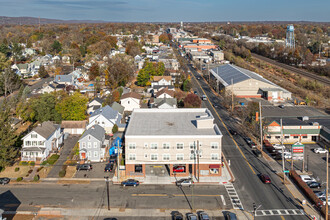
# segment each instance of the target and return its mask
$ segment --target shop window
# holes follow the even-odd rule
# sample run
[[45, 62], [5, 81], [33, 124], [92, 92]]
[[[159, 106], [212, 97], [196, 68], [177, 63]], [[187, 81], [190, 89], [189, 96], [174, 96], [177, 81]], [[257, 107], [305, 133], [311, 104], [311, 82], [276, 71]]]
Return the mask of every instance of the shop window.
[[306, 139], [308, 138], [308, 136], [304, 136], [301, 138]]
[[300, 137], [298, 136], [294, 136], [294, 139], [298, 139]]
[[282, 137], [278, 136], [275, 136], [276, 139], [280, 139]]
[[143, 172], [143, 168], [142, 165], [135, 165], [135, 173], [142, 173]]
[[211, 168], [210, 170], [210, 174], [219, 174], [219, 169], [215, 168]]
[[271, 136], [270, 135], [265, 137], [268, 139], [271, 139]]

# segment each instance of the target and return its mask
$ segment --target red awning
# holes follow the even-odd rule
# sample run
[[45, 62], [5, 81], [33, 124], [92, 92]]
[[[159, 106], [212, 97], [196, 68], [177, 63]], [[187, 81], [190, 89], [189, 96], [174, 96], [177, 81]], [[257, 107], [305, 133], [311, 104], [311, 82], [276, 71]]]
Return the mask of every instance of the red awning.
[[211, 169], [215, 169], [220, 168], [220, 165], [218, 164], [214, 164], [216, 165], [209, 165], [210, 170]]

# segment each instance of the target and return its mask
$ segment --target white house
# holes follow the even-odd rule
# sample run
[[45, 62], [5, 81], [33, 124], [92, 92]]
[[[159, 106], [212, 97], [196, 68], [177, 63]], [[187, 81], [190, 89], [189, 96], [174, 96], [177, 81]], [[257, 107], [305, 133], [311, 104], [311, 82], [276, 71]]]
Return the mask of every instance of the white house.
[[105, 129], [106, 133], [110, 134], [111, 132], [112, 134], [112, 129], [115, 124], [119, 125], [122, 118], [122, 117], [119, 112], [113, 109], [109, 106], [108, 105], [106, 106], [101, 108], [94, 111], [90, 117], [89, 119], [89, 123], [86, 128], [88, 129], [94, 125], [99, 125]]
[[120, 103], [125, 109], [125, 111], [133, 111], [133, 109], [142, 107], [141, 106], [141, 100], [142, 96], [134, 92], [130, 92], [130, 93], [123, 94], [121, 97]]
[[161, 86], [172, 85], [172, 81], [171, 76], [155, 76], [154, 75], [153, 80], [151, 83], [151, 87], [157, 86]]
[[46, 93], [51, 93], [51, 92], [64, 90], [66, 86], [63, 84], [59, 84], [55, 82], [53, 83], [51, 83], [42, 88], [39, 93], [43, 94]]
[[62, 128], [63, 133], [67, 133], [73, 135], [79, 135], [83, 134], [86, 128], [87, 121], [85, 120], [81, 121], [62, 121], [61, 126], [61, 130]]
[[43, 161], [48, 157], [50, 152], [57, 152], [59, 146], [63, 141], [63, 137], [61, 132], [60, 125], [54, 124], [50, 120], [39, 125], [26, 135], [22, 138], [23, 142], [21, 153], [21, 161]]
[[159, 98], [174, 98], [174, 92], [173, 90], [169, 90], [166, 86], [166, 88], [164, 88], [160, 90], [156, 93], [156, 97]]
[[97, 97], [95, 98], [88, 103], [87, 113], [90, 114], [91, 114], [96, 110], [102, 107], [103, 100]]

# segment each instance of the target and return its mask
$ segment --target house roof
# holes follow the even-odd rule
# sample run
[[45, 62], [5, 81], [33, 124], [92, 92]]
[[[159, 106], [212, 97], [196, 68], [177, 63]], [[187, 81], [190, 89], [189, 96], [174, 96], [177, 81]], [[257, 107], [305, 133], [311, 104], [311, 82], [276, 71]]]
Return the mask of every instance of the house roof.
[[81, 121], [62, 121], [61, 126], [61, 128], [86, 128], [87, 121], [85, 120]]
[[172, 89], [176, 88], [172, 85], [153, 85], [152, 88], [154, 89], [158, 89], [156, 90], [164, 88]]
[[91, 127], [83, 133], [83, 134], [80, 138], [79, 140], [81, 140], [85, 137], [89, 135], [93, 136], [95, 138], [100, 141], [102, 141], [104, 136], [105, 136], [105, 132], [104, 128], [100, 127], [102, 126], [96, 125], [94, 125]]
[[50, 87], [54, 89], [64, 89], [65, 87], [65, 85], [61, 84], [59, 84], [56, 82], [49, 84]]
[[139, 94], [134, 92], [128, 92], [130, 93], [126, 93], [121, 96], [121, 100], [127, 98], [133, 98], [140, 99], [143, 97]]
[[249, 79], [253, 79], [261, 81], [276, 86], [275, 84], [265, 79], [261, 76], [257, 74], [254, 72], [239, 67], [231, 64], [225, 64], [212, 69], [211, 70], [212, 74], [218, 77], [221, 82], [225, 87], [231, 85], [231, 80], [233, 80], [233, 84], [235, 84]]
[[112, 108], [117, 111], [121, 114], [123, 114], [125, 108], [123, 106], [116, 102], [113, 102], [111, 106], [111, 108]]
[[18, 69], [21, 69], [19, 70], [23, 69], [27, 69], [28, 68], [28, 64], [24, 63], [26, 64], [18, 64], [16, 65]]
[[165, 93], [171, 96], [172, 97], [174, 97], [174, 91], [173, 90], [169, 90], [168, 87], [162, 89], [156, 93], [156, 97], [158, 97], [163, 94]]
[[166, 80], [167, 81], [171, 81], [172, 79], [172, 77], [170, 76], [154, 76], [153, 79], [153, 81], [157, 82], [161, 80], [162, 79]]
[[154, 101], [155, 105], [160, 106], [166, 103], [167, 104], [171, 106], [173, 106], [177, 105], [177, 99], [175, 98], [155, 98]]
[[[180, 136], [180, 135], [196, 137], [197, 136], [218, 136], [222, 135], [220, 130], [214, 122], [214, 118], [209, 110], [205, 108], [192, 108], [170, 109], [160, 109], [151, 108], [147, 109], [134, 109], [130, 118], [126, 132], [126, 137], [131, 136]], [[211, 120], [210, 127], [200, 128], [196, 126], [197, 122], [202, 120]]]
[[70, 84], [73, 80], [73, 76], [71, 75], [56, 75], [55, 78], [55, 82], [70, 82]]
[[36, 152], [34, 151], [43, 152], [45, 151], [45, 148], [37, 147], [23, 147], [21, 151], [28, 152], [32, 152], [30, 151]]
[[97, 98], [95, 98], [89, 102], [92, 103], [94, 101], [96, 101], [101, 104], [104, 102], [101, 98], [95, 97]]
[[59, 125], [51, 123], [53, 122], [47, 121], [39, 125], [35, 128], [32, 130], [37, 133], [46, 139], [48, 139], [48, 137], [52, 135], [56, 130], [57, 129], [61, 126]]
[[107, 106], [101, 108], [94, 111], [90, 117], [94, 117], [93, 116], [101, 114], [102, 115], [106, 118], [109, 119], [115, 119], [118, 114], [118, 111], [115, 110], [108, 105], [105, 105]]

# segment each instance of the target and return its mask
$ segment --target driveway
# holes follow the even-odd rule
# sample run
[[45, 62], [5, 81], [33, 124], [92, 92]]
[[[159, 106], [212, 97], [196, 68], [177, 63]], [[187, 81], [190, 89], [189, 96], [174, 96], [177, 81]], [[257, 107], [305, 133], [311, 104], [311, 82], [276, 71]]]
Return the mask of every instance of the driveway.
[[81, 170], [76, 172], [74, 178], [104, 178], [104, 176], [108, 176], [111, 178], [113, 178], [114, 174], [114, 170], [110, 172], [104, 172], [104, 169], [106, 165], [108, 162], [94, 162], [96, 163], [91, 163], [93, 168], [91, 171]]
[[79, 139], [79, 136], [74, 136], [70, 135], [65, 141], [64, 139], [64, 144], [61, 150], [59, 159], [58, 160], [53, 167], [49, 173], [47, 177], [50, 178], [57, 178], [59, 177], [59, 173], [62, 168], [63, 164], [67, 161], [67, 158], [75, 145]]

